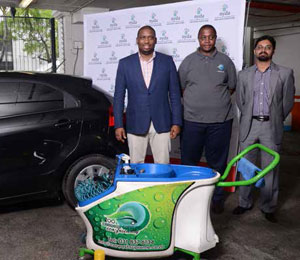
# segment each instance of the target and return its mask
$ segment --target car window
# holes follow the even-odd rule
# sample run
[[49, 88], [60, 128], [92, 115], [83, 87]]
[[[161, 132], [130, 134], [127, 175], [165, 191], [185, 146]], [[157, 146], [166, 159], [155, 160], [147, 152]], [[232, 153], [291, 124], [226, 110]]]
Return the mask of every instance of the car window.
[[21, 82], [20, 85], [18, 92], [17, 103], [26, 102], [44, 102], [57, 101], [61, 103], [56, 103], [60, 105], [56, 105], [53, 107], [62, 108], [63, 106], [63, 96], [62, 92], [48, 86], [43, 85], [38, 83], [25, 83]]
[[15, 103], [17, 98], [17, 93], [19, 85], [18, 83], [14, 83], [0, 82], [0, 104], [2, 104]]
[[0, 82], [0, 117], [22, 114], [55, 110], [78, 107], [79, 105], [72, 95], [44, 84], [32, 82]]
[[17, 109], [16, 114], [22, 114], [38, 112], [53, 110], [62, 109], [64, 108], [64, 102], [63, 93], [60, 91], [45, 85], [37, 83], [30, 83], [20, 82], [17, 98]]
[[14, 114], [15, 112], [16, 107], [17, 93], [19, 85], [18, 83], [12, 83], [4, 82], [0, 82], [0, 117], [5, 116], [9, 116]]

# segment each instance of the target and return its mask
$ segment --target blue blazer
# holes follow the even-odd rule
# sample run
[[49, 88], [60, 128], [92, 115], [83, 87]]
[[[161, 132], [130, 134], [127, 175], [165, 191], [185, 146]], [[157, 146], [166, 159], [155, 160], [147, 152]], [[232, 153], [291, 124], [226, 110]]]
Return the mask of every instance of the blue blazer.
[[149, 88], [146, 87], [142, 72], [138, 53], [131, 55], [120, 60], [117, 72], [114, 99], [114, 110], [115, 128], [123, 127], [123, 116], [125, 93], [127, 88], [128, 94], [128, 103], [126, 111], [126, 128], [128, 133], [135, 134], [147, 134], [150, 124], [152, 120], [155, 130], [159, 133], [170, 131], [171, 125], [182, 125], [181, 95], [177, 71], [175, 65], [171, 56], [156, 52], [156, 56], [154, 59], [153, 70]]

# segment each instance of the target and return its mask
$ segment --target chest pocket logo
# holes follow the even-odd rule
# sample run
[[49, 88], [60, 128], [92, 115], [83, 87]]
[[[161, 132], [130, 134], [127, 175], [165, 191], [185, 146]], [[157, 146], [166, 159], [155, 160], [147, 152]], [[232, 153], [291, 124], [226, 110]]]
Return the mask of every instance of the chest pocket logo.
[[218, 70], [216, 71], [219, 72], [224, 73], [225, 68], [223, 64], [219, 64], [217, 67]]

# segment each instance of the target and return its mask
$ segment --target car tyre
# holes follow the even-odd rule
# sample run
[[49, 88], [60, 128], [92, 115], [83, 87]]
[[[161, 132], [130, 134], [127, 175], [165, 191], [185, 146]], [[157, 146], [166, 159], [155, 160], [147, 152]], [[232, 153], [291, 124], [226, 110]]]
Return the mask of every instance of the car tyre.
[[94, 155], [89, 155], [81, 158], [72, 164], [67, 171], [64, 177], [62, 190], [65, 198], [68, 203], [72, 208], [76, 207], [78, 202], [75, 196], [74, 189], [76, 184], [79, 180], [83, 180], [89, 178], [91, 174], [94, 174], [98, 172], [111, 172], [115, 169], [116, 164], [115, 160], [98, 154], [92, 154]]

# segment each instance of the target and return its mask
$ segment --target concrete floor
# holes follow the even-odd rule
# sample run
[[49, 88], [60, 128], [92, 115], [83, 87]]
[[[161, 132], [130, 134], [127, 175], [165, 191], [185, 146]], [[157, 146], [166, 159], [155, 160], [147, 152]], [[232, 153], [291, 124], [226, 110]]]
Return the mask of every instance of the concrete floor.
[[[300, 167], [300, 132], [289, 132], [285, 134], [280, 169], [280, 183], [279, 206], [277, 214], [279, 222], [275, 224], [266, 221], [257, 207], [241, 216], [235, 216], [230, 213], [237, 204], [237, 194], [230, 194], [227, 199], [225, 212], [220, 215], [212, 215], [212, 220], [215, 230], [221, 242], [214, 248], [201, 254], [201, 259], [244, 260], [300, 259], [300, 207], [299, 203], [300, 193], [299, 171]], [[53, 205], [48, 203], [44, 205], [32, 205], [28, 208], [4, 210], [0, 215], [0, 260], [73, 260], [78, 259], [78, 249], [85, 246], [80, 242], [80, 237], [85, 228], [79, 216], [65, 204]], [[163, 259], [170, 260], [191, 260], [192, 257], [177, 252], [174, 256]], [[117, 258], [106, 257], [106, 260], [114, 260]]]

